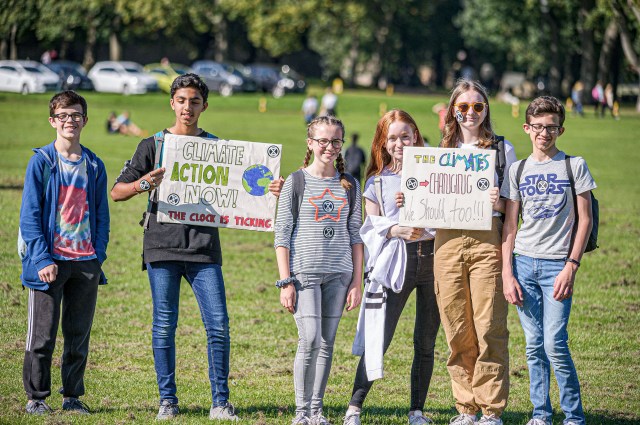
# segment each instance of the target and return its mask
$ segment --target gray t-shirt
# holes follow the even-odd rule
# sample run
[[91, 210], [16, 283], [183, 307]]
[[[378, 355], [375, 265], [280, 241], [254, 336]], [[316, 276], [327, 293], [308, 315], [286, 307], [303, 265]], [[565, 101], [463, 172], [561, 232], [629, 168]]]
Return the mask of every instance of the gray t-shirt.
[[[394, 221], [399, 221], [400, 211], [396, 203], [395, 197], [396, 193], [401, 191], [401, 175], [393, 173], [384, 167], [380, 175], [382, 181], [381, 187], [383, 200], [382, 201], [386, 217]], [[375, 191], [374, 176], [366, 180], [363, 196], [364, 197], [380, 205], [380, 202], [377, 198]], [[416, 241], [435, 239], [435, 229], [426, 228], [423, 235]]]
[[[565, 153], [560, 151], [549, 161], [538, 162], [530, 156], [526, 161], [518, 187], [516, 180], [516, 176], [520, 161], [513, 164], [509, 173], [509, 179], [504, 181], [501, 190], [501, 196], [512, 200], [521, 202], [523, 222], [516, 235], [514, 253], [540, 259], [563, 259], [568, 255], [575, 216], [573, 199], [565, 162]], [[571, 157], [570, 161], [575, 183], [575, 190], [577, 195], [597, 188], [583, 157]]]
[[292, 206], [293, 178], [289, 175], [284, 184], [279, 199], [275, 229], [275, 238], [274, 247], [282, 246], [290, 250], [290, 270], [292, 274], [303, 273], [353, 273], [352, 245], [362, 243], [359, 231], [362, 224], [362, 204], [359, 184], [356, 180], [356, 197], [353, 211], [351, 215], [347, 191], [341, 186], [339, 174], [329, 178], [317, 178], [303, 170], [305, 183], [302, 203], [299, 210], [297, 223], [293, 222]]

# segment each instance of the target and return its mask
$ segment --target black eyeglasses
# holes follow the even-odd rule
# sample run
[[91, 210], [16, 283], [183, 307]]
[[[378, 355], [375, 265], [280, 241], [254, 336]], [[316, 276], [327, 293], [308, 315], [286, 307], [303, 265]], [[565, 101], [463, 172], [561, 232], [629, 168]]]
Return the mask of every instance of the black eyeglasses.
[[557, 126], [553, 125], [547, 126], [540, 124], [528, 124], [531, 129], [536, 133], [540, 133], [544, 130], [546, 130], [548, 134], [554, 135], [558, 134], [561, 130], [562, 126]]
[[341, 148], [344, 143], [343, 139], [331, 139], [322, 138], [318, 139], [314, 138], [308, 138], [315, 141], [316, 141], [320, 147], [326, 147], [330, 144], [335, 148]]
[[76, 113], [69, 114], [65, 113], [59, 113], [61, 114], [56, 114], [52, 115], [53, 118], [57, 118], [60, 122], [66, 122], [69, 118], [73, 122], [79, 122], [83, 120], [85, 116], [84, 114]]
[[469, 108], [473, 108], [474, 111], [479, 114], [485, 109], [486, 103], [482, 102], [462, 102], [458, 103], [455, 103], [454, 106], [455, 106], [463, 113], [467, 113], [469, 109]]

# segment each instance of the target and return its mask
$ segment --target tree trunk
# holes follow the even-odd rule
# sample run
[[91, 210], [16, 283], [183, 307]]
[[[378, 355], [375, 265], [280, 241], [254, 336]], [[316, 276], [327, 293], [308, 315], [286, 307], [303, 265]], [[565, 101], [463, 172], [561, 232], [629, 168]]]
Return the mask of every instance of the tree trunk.
[[347, 80], [347, 85], [350, 87], [355, 87], [355, 76], [358, 62], [359, 52], [359, 47], [360, 43], [357, 25], [354, 25], [352, 30], [351, 45], [349, 51], [348, 58], [349, 74]]
[[17, 60], [18, 56], [17, 49], [17, 31], [18, 29], [17, 24], [12, 24], [10, 30], [10, 48], [9, 59], [13, 60]]
[[110, 60], [115, 61], [121, 61], [121, 45], [118, 37], [118, 33], [120, 30], [120, 26], [121, 21], [119, 16], [115, 16], [113, 20], [109, 36], [109, 54]]
[[[618, 25], [622, 48], [625, 56], [630, 65], [639, 77], [639, 89], [640, 87], [640, 59], [638, 54], [634, 49], [634, 40], [629, 29], [629, 18], [626, 14], [622, 6], [615, 1], [611, 1], [615, 19], [612, 21]], [[640, 16], [638, 8], [634, 6], [632, 2], [628, 2], [629, 6], [636, 17]], [[640, 113], [640, 96], [638, 96], [636, 106], [636, 111]]]
[[7, 50], [8, 44], [6, 40], [4, 38], [0, 40], [0, 60], [4, 60], [7, 59]]
[[592, 29], [586, 27], [586, 21], [589, 15], [595, 6], [595, 0], [582, 0], [578, 14], [578, 29], [580, 40], [581, 51], [580, 74], [580, 79], [583, 83], [585, 87], [590, 88], [595, 85], [596, 61], [595, 56], [594, 33]]
[[605, 31], [598, 64], [598, 79], [605, 85], [609, 79], [609, 69], [611, 61], [611, 57], [618, 39], [618, 26], [614, 18], [612, 19], [608, 25]]
[[557, 97], [561, 95], [561, 86], [562, 72], [561, 74], [562, 65], [560, 60], [559, 45], [559, 32], [557, 20], [548, 7], [542, 6], [541, 8], [543, 19], [548, 24], [550, 32], [550, 44], [548, 49], [550, 56], [549, 81], [549, 85], [548, 89], [551, 94]]
[[222, 62], [227, 58], [228, 52], [227, 26], [227, 22], [222, 15], [217, 15], [216, 20], [213, 26], [215, 44], [214, 57], [215, 61]]
[[87, 29], [86, 39], [84, 53], [83, 63], [83, 67], [88, 70], [92, 67], [95, 62], [94, 54], [93, 54], [97, 36], [97, 26], [94, 18], [90, 18], [90, 23]]

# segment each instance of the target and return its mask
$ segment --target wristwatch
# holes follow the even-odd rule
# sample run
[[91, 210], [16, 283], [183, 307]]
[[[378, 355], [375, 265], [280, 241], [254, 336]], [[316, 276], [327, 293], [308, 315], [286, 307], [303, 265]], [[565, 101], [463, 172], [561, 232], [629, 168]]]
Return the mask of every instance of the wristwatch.
[[150, 183], [147, 180], [143, 179], [139, 181], [139, 183], [140, 189], [143, 191], [148, 191], [151, 187]]

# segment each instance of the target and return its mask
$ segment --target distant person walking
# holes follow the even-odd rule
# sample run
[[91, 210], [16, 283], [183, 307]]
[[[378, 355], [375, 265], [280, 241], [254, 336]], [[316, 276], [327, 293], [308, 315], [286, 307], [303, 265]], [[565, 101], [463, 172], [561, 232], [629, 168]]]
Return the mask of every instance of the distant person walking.
[[326, 91], [321, 100], [321, 108], [320, 115], [337, 116], [337, 109], [338, 97], [331, 88], [327, 88]]
[[351, 174], [357, 181], [361, 182], [361, 171], [365, 164], [366, 160], [366, 155], [363, 149], [357, 145], [359, 137], [359, 133], [353, 133], [351, 136], [352, 141], [350, 146], [345, 151], [344, 157], [346, 164], [345, 168], [347, 173]]
[[318, 106], [319, 106], [317, 97], [315, 95], [309, 94], [303, 102], [302, 106], [302, 110], [305, 120], [305, 124], [308, 125], [317, 115], [318, 110]]
[[584, 85], [581, 80], [577, 80], [573, 86], [571, 92], [571, 98], [573, 102], [574, 106], [574, 113], [584, 117], [583, 105], [584, 89]]
[[[591, 94], [595, 105], [594, 109], [594, 113], [597, 118], [598, 114], [602, 117], [604, 116], [604, 109], [606, 106], [606, 100], [602, 83], [599, 79], [596, 84], [592, 89]], [[600, 109], [600, 113], [598, 112]]]

